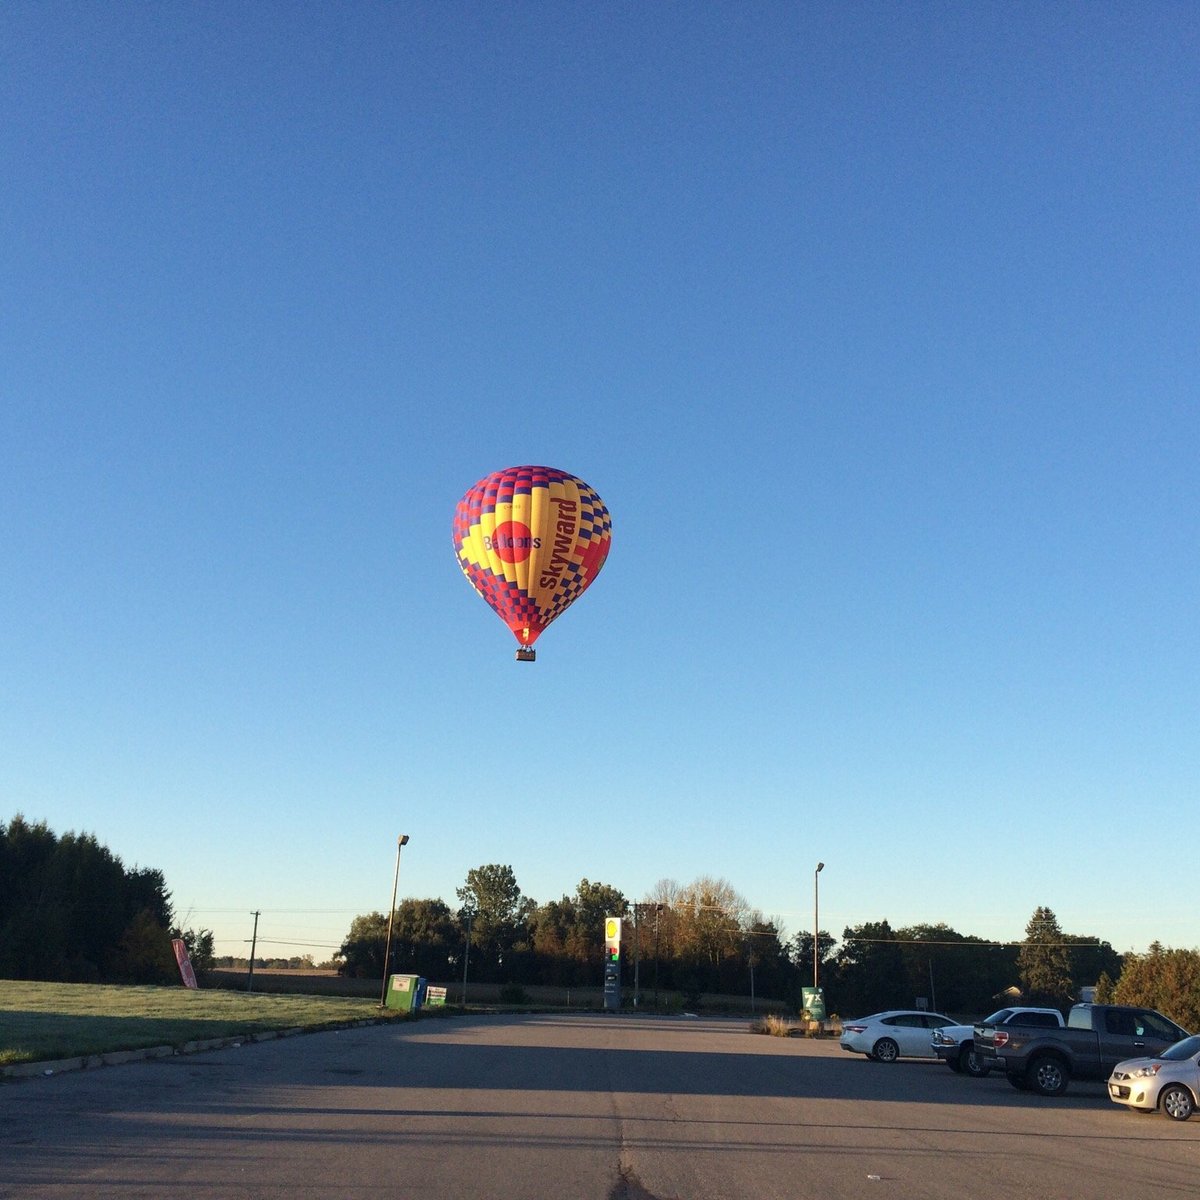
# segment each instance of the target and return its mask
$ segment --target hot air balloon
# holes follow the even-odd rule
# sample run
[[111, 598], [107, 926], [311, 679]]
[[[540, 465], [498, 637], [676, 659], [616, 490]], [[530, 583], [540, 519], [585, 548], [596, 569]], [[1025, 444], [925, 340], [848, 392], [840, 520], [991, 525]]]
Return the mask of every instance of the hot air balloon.
[[593, 489], [576, 477], [558, 469], [541, 466], [515, 466], [487, 475], [467, 491], [455, 510], [452, 538], [459, 564], [470, 583], [513, 632], [520, 646], [516, 655], [518, 661], [535, 661], [533, 645], [543, 630], [585, 591], [604, 565], [611, 542], [611, 521], [607, 509]]

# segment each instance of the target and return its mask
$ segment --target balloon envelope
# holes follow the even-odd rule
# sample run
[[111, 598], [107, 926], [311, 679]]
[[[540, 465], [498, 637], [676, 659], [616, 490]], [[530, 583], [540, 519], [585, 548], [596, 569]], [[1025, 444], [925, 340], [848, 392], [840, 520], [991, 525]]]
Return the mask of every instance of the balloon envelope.
[[561, 470], [540, 466], [517, 466], [495, 472], [478, 481], [464, 496], [456, 508], [452, 535], [460, 567], [472, 585], [510, 628], [522, 646], [531, 647], [543, 630], [591, 584], [606, 560], [611, 541], [611, 518], [599, 496], [583, 481]]

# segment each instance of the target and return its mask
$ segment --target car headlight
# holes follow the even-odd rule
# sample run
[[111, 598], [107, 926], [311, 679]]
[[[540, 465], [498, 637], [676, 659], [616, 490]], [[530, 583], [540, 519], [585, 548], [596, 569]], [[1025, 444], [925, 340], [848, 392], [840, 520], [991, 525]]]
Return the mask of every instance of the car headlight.
[[1132, 1072], [1132, 1077], [1153, 1077], [1157, 1075], [1161, 1069], [1161, 1064], [1155, 1063], [1140, 1067], [1136, 1071]]

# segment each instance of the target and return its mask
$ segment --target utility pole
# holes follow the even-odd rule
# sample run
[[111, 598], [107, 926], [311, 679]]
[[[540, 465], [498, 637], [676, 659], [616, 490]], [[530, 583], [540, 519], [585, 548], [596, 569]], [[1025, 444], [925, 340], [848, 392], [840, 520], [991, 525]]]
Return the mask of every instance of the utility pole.
[[753, 936], [752, 934], [747, 937], [747, 949], [750, 983], [750, 1005], [752, 1015], [756, 1010], [755, 984], [754, 973], [754, 961]]
[[635, 902], [634, 907], [634, 987], [633, 1004], [635, 1008], [639, 1006], [640, 988], [640, 965], [639, 904]]
[[662, 903], [655, 903], [655, 999], [654, 1001], [656, 1012], [659, 1004], [659, 920], [662, 907]]
[[254, 921], [252, 940], [252, 947], [249, 962], [249, 966], [247, 991], [251, 993], [253, 984], [254, 962], [256, 950], [257, 927], [260, 914], [259, 909], [253, 913]]

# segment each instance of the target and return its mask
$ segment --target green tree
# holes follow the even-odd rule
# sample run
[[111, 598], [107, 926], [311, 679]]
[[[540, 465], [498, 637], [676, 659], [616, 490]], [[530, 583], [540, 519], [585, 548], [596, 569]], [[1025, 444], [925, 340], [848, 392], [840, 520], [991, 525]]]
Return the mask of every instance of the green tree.
[[1149, 1007], [1161, 1012], [1186, 1029], [1200, 1031], [1200, 951], [1193, 949], [1167, 949], [1155, 941], [1145, 954], [1125, 954], [1122, 973], [1113, 991], [1113, 1002]]
[[629, 905], [623, 894], [611, 885], [590, 881], [585, 877], [578, 884], [574, 895], [538, 906], [530, 918], [530, 938], [538, 962], [538, 977], [545, 983], [562, 985], [579, 984], [597, 984], [602, 977], [605, 916], [623, 916], [629, 912]]
[[155, 914], [149, 909], [144, 909], [134, 917], [119, 941], [114, 958], [113, 977], [122, 982], [141, 984], [171, 984], [179, 981], [178, 969], [167, 930], [159, 923]]
[[1032, 1003], [1065, 1008], [1070, 1005], [1073, 988], [1071, 969], [1071, 953], [1056, 916], [1049, 907], [1039, 906], [1031, 917], [1026, 929], [1026, 938], [1019, 952], [1017, 962], [1019, 975], [1026, 999]]
[[[794, 999], [798, 1005], [801, 994], [799, 989], [807, 986], [811, 987], [813, 980], [813, 936], [811, 931], [801, 930], [790, 943], [790, 957], [795, 969]], [[818, 936], [817, 946], [819, 971], [818, 976], [819, 985], [828, 991], [830, 980], [826, 978], [826, 964], [838, 941], [826, 931], [822, 930]]]
[[542, 983], [559, 986], [566, 986], [588, 982], [586, 978], [586, 965], [578, 962], [567, 946], [572, 941], [576, 924], [575, 904], [572, 898], [565, 896], [561, 900], [547, 902], [536, 909], [531, 918], [531, 941], [538, 965], [538, 978]]
[[754, 993], [756, 997], [785, 998], [793, 989], [795, 972], [789, 951], [789, 944], [783, 940], [780, 923], [773, 919], [768, 919], [756, 910], [750, 914], [745, 931], [745, 941], [747, 966], [753, 970]]
[[214, 944], [214, 936], [212, 931], [207, 929], [195, 930], [190, 929], [184, 930], [172, 929], [170, 933], [171, 938], [180, 938], [184, 941], [190, 961], [196, 973], [212, 970], [215, 965]]
[[884, 920], [844, 929], [841, 949], [837, 956], [836, 995], [831, 997], [835, 1009], [843, 1014], [862, 1014], [910, 1005], [913, 1000], [906, 966], [900, 943], [888, 921]]
[[348, 933], [336, 955], [342, 964], [339, 968], [340, 973], [355, 978], [383, 979], [384, 963], [388, 920], [382, 912], [372, 912], [358, 915], [352, 921]]
[[0, 824], [0, 977], [88, 982], [131, 978], [132, 962], [149, 963], [154, 956], [131, 955], [131, 947], [146, 940], [149, 922], [157, 926], [157, 936], [165, 937], [171, 921], [170, 899], [161, 872], [146, 869], [126, 871], [120, 859], [89, 834], [54, 835], [44, 823], [30, 824], [19, 814], [6, 826]]
[[460, 940], [458, 923], [450, 909], [441, 899], [406, 899], [397, 908], [393, 930], [393, 969], [435, 980], [447, 980], [451, 975], [450, 958], [457, 953]]
[[1064, 934], [1063, 939], [1068, 948], [1073, 995], [1077, 995], [1082, 988], [1096, 985], [1101, 975], [1106, 973], [1112, 981], [1120, 977], [1122, 969], [1122, 957], [1108, 942], [1097, 937]]
[[463, 886], [455, 890], [461, 906], [458, 918], [471, 926], [471, 945], [479, 950], [479, 957], [471, 957], [477, 977], [523, 982], [531, 945], [530, 921], [537, 905], [522, 894], [510, 865], [488, 864], [470, 870]]
[[[459, 927], [449, 907], [440, 899], [407, 898], [397, 906], [392, 923], [391, 972], [411, 973], [435, 980], [445, 980], [451, 976], [450, 957], [457, 954], [461, 939]], [[341, 974], [353, 977], [383, 979], [388, 932], [388, 917], [380, 911], [357, 915], [335, 957]]]
[[990, 1010], [996, 995], [1009, 985], [1016, 972], [1016, 954], [1011, 948], [995, 946], [978, 938], [962, 934], [943, 923], [914, 925], [897, 931], [908, 977], [908, 992], [914, 996], [928, 996], [932, 1005], [942, 1012], [979, 1014]]
[[585, 877], [578, 883], [573, 900], [574, 919], [572, 939], [576, 956], [590, 963], [599, 963], [603, 956], [604, 926], [605, 918], [610, 915], [624, 917], [629, 913], [629, 904], [622, 892], [613, 886], [599, 882], [591, 882]]
[[63, 952], [62, 931], [66, 916], [59, 909], [49, 885], [49, 867], [59, 841], [44, 822], [31, 823], [18, 813], [7, 826], [0, 827], [0, 978], [54, 980], [66, 978], [66, 959]]

